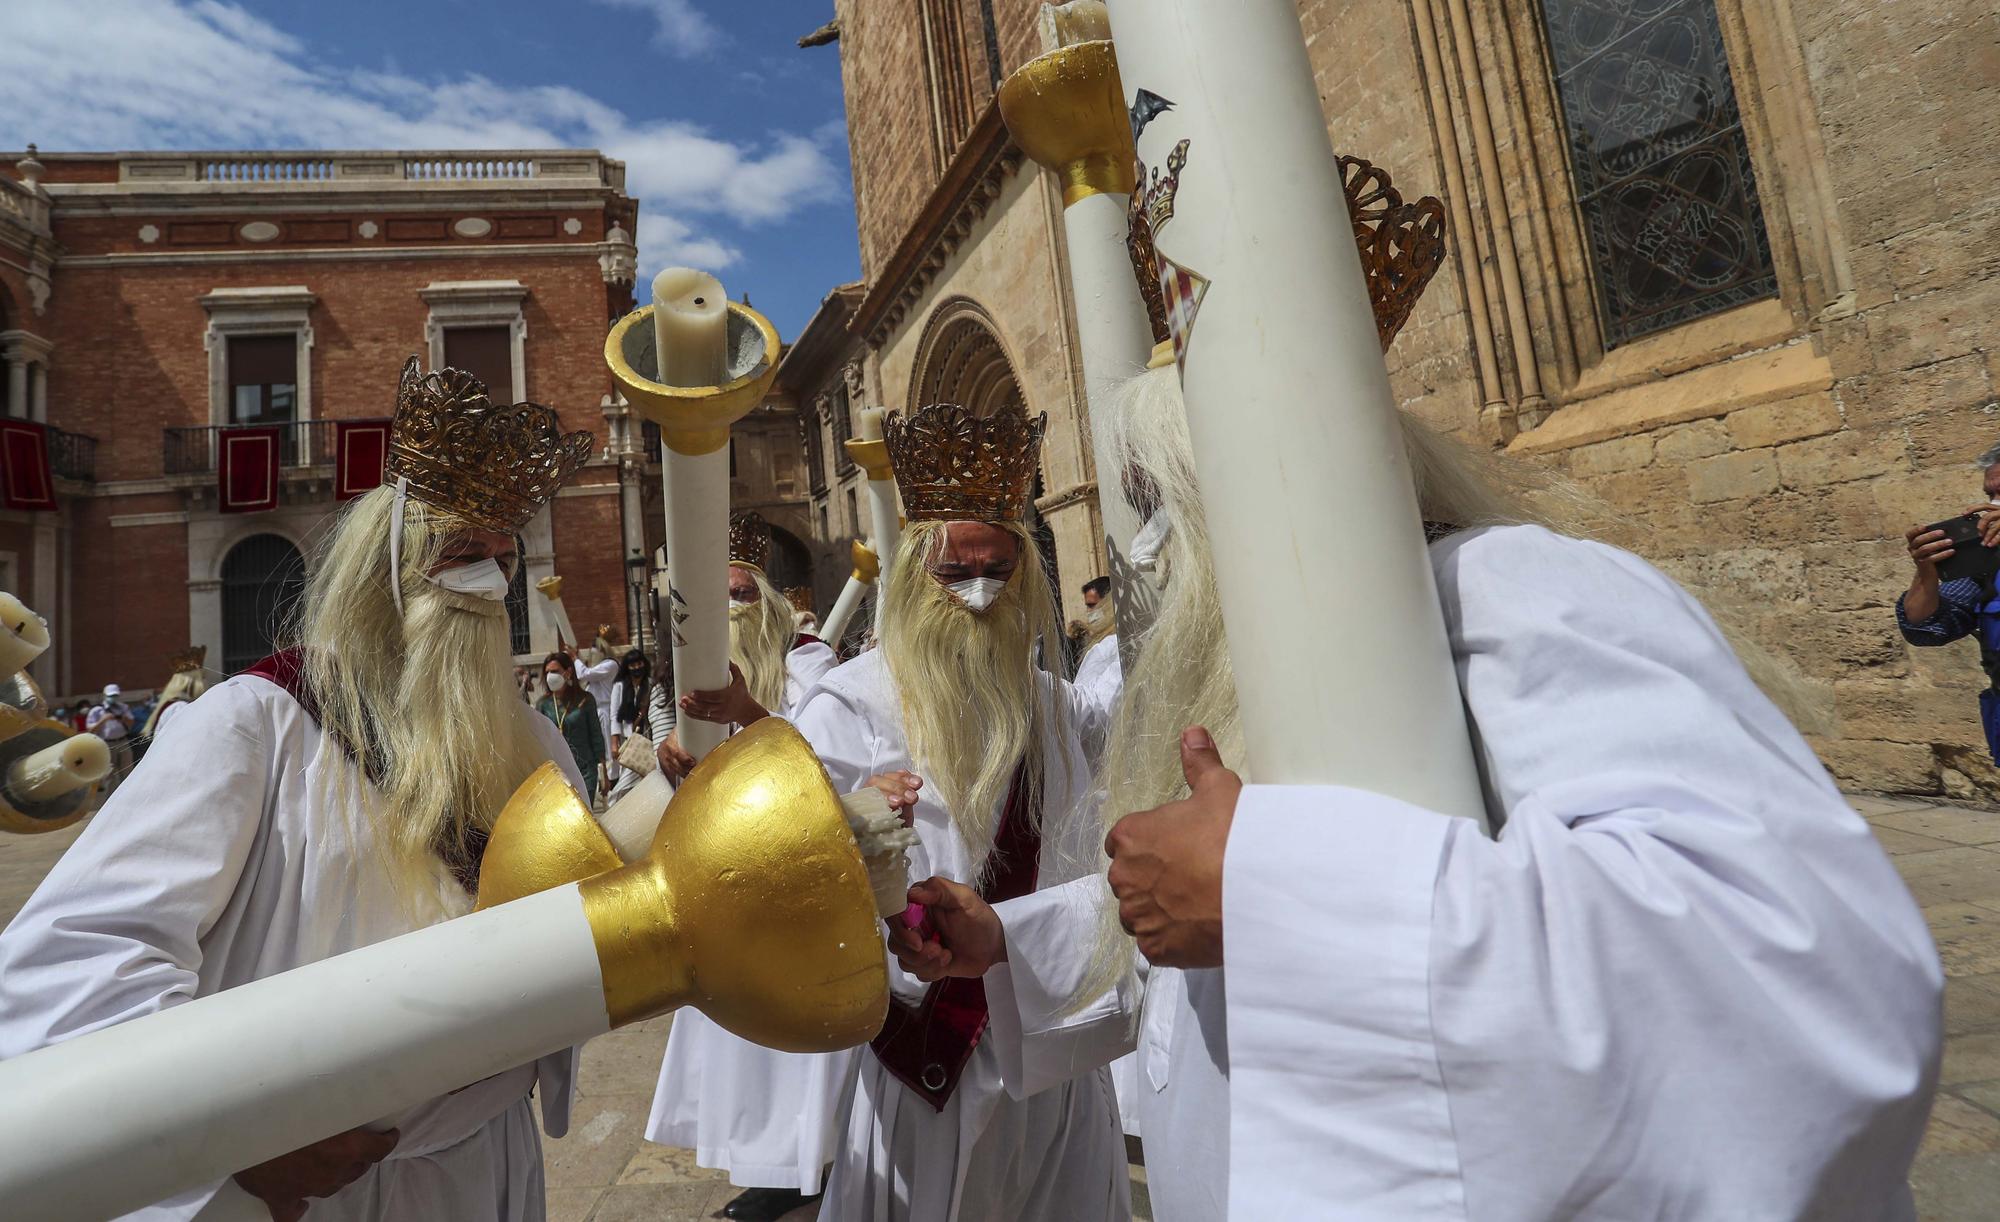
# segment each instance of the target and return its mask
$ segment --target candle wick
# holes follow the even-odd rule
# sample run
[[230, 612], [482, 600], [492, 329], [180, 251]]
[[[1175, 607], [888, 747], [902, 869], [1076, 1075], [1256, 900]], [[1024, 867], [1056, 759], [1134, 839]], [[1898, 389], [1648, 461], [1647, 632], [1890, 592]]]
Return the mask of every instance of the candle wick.
[[700, 297], [693, 298], [693, 304], [700, 306], [705, 304], [704, 298]]

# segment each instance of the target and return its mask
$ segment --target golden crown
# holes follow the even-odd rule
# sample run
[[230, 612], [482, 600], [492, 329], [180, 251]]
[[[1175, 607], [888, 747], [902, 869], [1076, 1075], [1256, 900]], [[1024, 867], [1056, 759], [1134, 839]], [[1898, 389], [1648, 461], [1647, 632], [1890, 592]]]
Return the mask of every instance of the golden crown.
[[809, 615], [814, 614], [812, 591], [807, 587], [792, 587], [784, 590], [784, 595], [797, 612]]
[[765, 569], [772, 543], [770, 528], [760, 514], [753, 511], [735, 515], [729, 522], [729, 556], [731, 564], [751, 567], [762, 573]]
[[168, 654], [169, 674], [178, 674], [188, 671], [200, 671], [204, 668], [207, 649], [206, 645], [198, 645]]
[[[1382, 348], [1386, 351], [1445, 258], [1445, 207], [1431, 195], [1406, 204], [1385, 170], [1360, 157], [1339, 156], [1344, 192]], [[1160, 279], [1153, 235], [1174, 215], [1179, 172], [1186, 165], [1189, 143], [1184, 139], [1169, 153], [1164, 176], [1157, 166], [1131, 197], [1128, 209], [1128, 250], [1157, 342], [1169, 339], [1168, 314]]]
[[907, 418], [892, 412], [883, 425], [890, 460], [909, 520], [1009, 522], [1022, 520], [1030, 496], [1047, 420], [1046, 412], [1030, 418], [1018, 410], [1006, 410], [987, 417], [976, 417], [959, 405], [942, 403], [925, 407]]
[[1179, 173], [1186, 163], [1190, 141], [1183, 139], [1172, 149], [1167, 162], [1167, 172], [1163, 177], [1158, 167], [1153, 168], [1149, 179], [1143, 178], [1131, 195], [1128, 206], [1128, 251], [1148, 313], [1155, 342], [1166, 342], [1170, 337], [1168, 315], [1158, 268], [1158, 258], [1153, 235], [1174, 215]]
[[460, 370], [447, 367], [424, 374], [417, 357], [411, 357], [402, 371], [386, 466], [388, 480], [408, 479], [410, 496], [483, 528], [510, 533], [518, 531], [594, 453], [595, 438], [588, 430], [564, 434], [554, 409], [530, 403], [494, 405], [483, 382]]

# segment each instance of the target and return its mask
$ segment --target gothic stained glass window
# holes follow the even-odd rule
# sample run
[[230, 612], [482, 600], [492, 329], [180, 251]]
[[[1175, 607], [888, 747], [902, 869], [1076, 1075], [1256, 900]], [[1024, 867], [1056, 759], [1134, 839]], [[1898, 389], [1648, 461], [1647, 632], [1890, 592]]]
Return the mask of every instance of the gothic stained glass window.
[[1571, 167], [1597, 282], [1607, 348], [1685, 322], [1776, 294], [1778, 284], [1714, 0], [1541, 0], [1567, 133]]

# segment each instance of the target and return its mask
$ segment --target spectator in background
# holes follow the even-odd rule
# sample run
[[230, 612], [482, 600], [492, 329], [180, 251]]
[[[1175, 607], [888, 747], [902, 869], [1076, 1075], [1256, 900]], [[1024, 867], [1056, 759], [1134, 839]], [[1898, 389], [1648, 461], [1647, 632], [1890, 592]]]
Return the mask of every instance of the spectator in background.
[[[1909, 588], [1899, 597], [1896, 607], [1897, 624], [1905, 640], [1915, 646], [1938, 646], [1976, 635], [1982, 664], [1990, 684], [1979, 696], [1979, 713], [1991, 756], [2000, 764], [2000, 598], [1992, 580], [1965, 576], [1945, 581], [1937, 566], [1957, 553], [1944, 531], [1913, 525], [1906, 533], [1907, 548], [1916, 571]], [[2000, 444], [1979, 457], [1987, 503], [1971, 506], [1966, 512], [1979, 518], [1983, 545], [2000, 548]]]
[[[602, 737], [608, 742], [613, 734], [613, 718], [615, 706], [613, 691], [619, 672], [619, 663], [607, 638], [611, 625], [601, 624], [594, 644], [582, 650], [575, 666], [575, 675], [596, 704]], [[619, 768], [608, 755], [604, 761], [606, 766], [605, 787], [617, 779]]]
[[[650, 729], [651, 716], [650, 701], [652, 684], [650, 663], [643, 652], [635, 648], [626, 652], [619, 662], [619, 673], [612, 690], [612, 725], [610, 748], [612, 761], [619, 761], [627, 740], [636, 736], [647, 740], [646, 750], [650, 753], [655, 740]], [[607, 802], [614, 801], [638, 783], [642, 777], [630, 767], [621, 767], [607, 796]]]
[[656, 748], [672, 734], [677, 725], [678, 712], [675, 700], [675, 685], [671, 651], [664, 648], [654, 669], [648, 692], [648, 727]]
[[131, 708], [120, 700], [121, 688], [117, 683], [104, 686], [102, 702], [89, 710], [84, 719], [84, 730], [105, 740], [111, 752], [111, 770], [104, 783], [104, 793], [111, 793], [133, 765], [131, 739], [135, 726], [135, 716]]
[[575, 663], [567, 654], [557, 652], [548, 655], [543, 668], [544, 679], [549, 691], [536, 708], [558, 728], [571, 751], [578, 773], [584, 778], [588, 797], [593, 806], [601, 792], [599, 775], [606, 758], [606, 744], [596, 702], [574, 677]]

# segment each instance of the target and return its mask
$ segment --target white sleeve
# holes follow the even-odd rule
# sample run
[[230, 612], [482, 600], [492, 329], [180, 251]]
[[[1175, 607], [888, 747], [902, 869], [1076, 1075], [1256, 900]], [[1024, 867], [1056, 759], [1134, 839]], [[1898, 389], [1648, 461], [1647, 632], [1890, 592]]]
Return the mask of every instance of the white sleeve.
[[[821, 680], [839, 665], [839, 660], [833, 649], [823, 642], [814, 641], [790, 650], [785, 659], [787, 678], [786, 699], [793, 706], [801, 706]], [[782, 716], [786, 710], [768, 710]]]
[[240, 688], [222, 687], [188, 707], [56, 864], [0, 939], [0, 1057], [15, 1055], [179, 1004], [196, 996], [203, 957], [201, 941], [228, 905], [266, 823], [274, 751], [256, 699]]
[[1094, 874], [994, 905], [1005, 931], [1009, 959], [984, 975], [990, 1023], [986, 1037], [1000, 1058], [1002, 1080], [1013, 1097], [1023, 1098], [1107, 1065], [1135, 1048], [1142, 996], [1137, 973], [1128, 969], [1115, 985], [1081, 1006], [1076, 1000], [1091, 969], [1102, 907], [1114, 902], [1104, 878]]
[[1472, 825], [1375, 794], [1334, 787], [1246, 787], [1229, 837], [1224, 880], [1232, 1215], [1310, 1214], [1316, 1201], [1342, 1199], [1369, 1216], [1430, 1216], [1441, 1202], [1478, 1201], [1485, 1216], [1908, 1217], [1906, 1174], [1925, 1122], [1940, 1049], [1940, 970], [1922, 916], [1882, 851], [1793, 730], [1757, 691], [1698, 605], [1636, 557], [1532, 530], [1500, 545], [1460, 547], [1439, 572], [1466, 699], [1505, 824], [1496, 842]]
[[[275, 752], [255, 699], [239, 688], [221, 686], [187, 708], [50, 871], [0, 939], [0, 1057], [15, 1056], [184, 1003], [198, 995], [203, 957], [201, 941], [227, 909], [265, 831]], [[136, 1218], [191, 1218], [227, 1181], [217, 1181], [138, 1212]]]
[[876, 739], [863, 714], [842, 696], [821, 686], [808, 696], [796, 716], [790, 719], [826, 768], [837, 793], [844, 795], [859, 791], [875, 773]]

